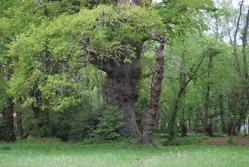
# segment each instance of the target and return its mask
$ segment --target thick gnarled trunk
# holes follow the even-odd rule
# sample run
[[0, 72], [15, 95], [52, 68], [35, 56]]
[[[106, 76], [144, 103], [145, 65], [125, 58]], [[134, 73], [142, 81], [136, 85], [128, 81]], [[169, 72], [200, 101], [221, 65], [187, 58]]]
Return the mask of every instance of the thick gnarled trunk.
[[140, 79], [141, 68], [139, 63], [139, 59], [137, 59], [132, 61], [132, 63], [128, 64], [122, 64], [108, 72], [107, 73], [107, 78], [108, 80], [106, 88], [106, 92], [107, 100], [110, 102], [114, 100], [116, 100], [117, 101], [125, 120], [128, 133], [129, 133], [130, 137], [133, 137], [139, 139], [141, 138], [141, 134], [138, 127], [136, 120], [135, 110], [134, 109], [136, 101], [137, 103], [138, 91], [138, 83]]
[[[154, 78], [152, 82], [151, 95], [151, 99], [149, 105], [149, 111], [146, 115], [143, 130], [143, 136], [140, 131], [137, 124], [135, 110], [135, 105], [137, 101], [138, 95], [138, 88], [141, 72], [141, 68], [139, 62], [141, 52], [144, 41], [139, 42], [133, 45], [136, 49], [136, 59], [132, 59], [130, 64], [124, 63], [122, 57], [121, 57], [118, 65], [115, 60], [109, 59], [111, 60], [98, 61], [96, 58], [99, 56], [91, 52], [94, 58], [90, 62], [98, 68], [103, 71], [107, 74], [106, 96], [108, 102], [116, 101], [119, 106], [121, 111], [123, 114], [126, 124], [127, 130], [130, 136], [141, 140], [146, 144], [152, 144], [152, 135], [154, 128], [155, 123], [159, 112], [159, 103], [161, 91], [161, 87], [163, 76], [164, 57], [163, 56], [164, 45], [165, 41], [160, 38], [160, 46], [156, 54], [157, 69]], [[139, 5], [139, 0], [117, 0], [117, 5], [121, 5], [127, 3]], [[130, 58], [130, 54], [128, 50], [126, 54], [128, 58]]]
[[152, 137], [153, 132], [157, 117], [158, 117], [159, 113], [159, 103], [162, 89], [162, 85], [164, 66], [164, 56], [163, 51], [164, 53], [164, 47], [165, 43], [163, 39], [160, 41], [160, 45], [155, 55], [156, 63], [156, 70], [154, 74], [151, 86], [151, 98], [149, 102], [149, 110], [145, 117], [143, 131], [143, 143], [148, 145], [152, 145], [153, 144]]

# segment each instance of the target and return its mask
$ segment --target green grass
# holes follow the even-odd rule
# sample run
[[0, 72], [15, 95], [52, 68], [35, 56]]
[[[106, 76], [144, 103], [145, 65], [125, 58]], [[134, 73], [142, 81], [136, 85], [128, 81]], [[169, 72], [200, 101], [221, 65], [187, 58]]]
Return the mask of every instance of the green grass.
[[162, 146], [158, 146], [154, 148], [149, 148], [134, 142], [120, 141], [105, 143], [100, 143], [95, 144], [91, 143], [64, 143], [53, 140], [44, 141], [38, 140], [24, 140], [9, 144], [5, 143], [0, 143], [0, 166], [3, 167], [249, 167], [249, 147], [218, 146], [202, 145], [192, 145], [172, 146], [166, 147]]

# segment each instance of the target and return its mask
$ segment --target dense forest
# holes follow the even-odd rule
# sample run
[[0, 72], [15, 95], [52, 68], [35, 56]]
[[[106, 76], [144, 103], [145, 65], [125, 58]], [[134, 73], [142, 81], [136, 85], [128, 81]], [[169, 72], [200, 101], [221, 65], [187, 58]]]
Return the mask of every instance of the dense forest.
[[204, 135], [211, 136], [228, 136], [247, 135], [249, 131], [249, 72], [248, 49], [249, 5], [247, 0], [165, 0], [161, 1], [141, 0], [25, 0], [1, 0], [0, 6], [0, 140], [8, 142], [31, 137], [37, 137], [41, 138], [50, 137], [58, 138], [64, 141], [81, 141], [93, 138], [107, 140], [114, 140], [121, 137], [128, 138], [134, 138], [138, 141], [150, 146], [154, 145], [153, 138], [159, 135], [169, 144], [176, 142], [178, 138], [186, 136]]

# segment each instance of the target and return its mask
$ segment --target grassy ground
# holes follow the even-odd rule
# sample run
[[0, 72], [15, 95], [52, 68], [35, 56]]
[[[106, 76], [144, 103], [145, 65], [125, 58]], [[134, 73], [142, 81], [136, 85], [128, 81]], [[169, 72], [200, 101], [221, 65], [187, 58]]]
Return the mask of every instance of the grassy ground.
[[133, 142], [124, 141], [120, 142], [102, 143], [94, 144], [64, 143], [52, 140], [25, 140], [10, 144], [0, 143], [0, 166], [3, 167], [249, 167], [249, 147], [220, 146], [208, 145], [192, 145], [172, 146], [166, 147], [162, 146], [158, 146], [154, 148], [149, 148]]

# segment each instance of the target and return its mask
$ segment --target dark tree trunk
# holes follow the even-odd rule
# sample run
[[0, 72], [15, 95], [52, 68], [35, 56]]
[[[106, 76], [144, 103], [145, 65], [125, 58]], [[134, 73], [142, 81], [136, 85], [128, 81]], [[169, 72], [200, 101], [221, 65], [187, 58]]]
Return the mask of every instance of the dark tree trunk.
[[248, 109], [249, 101], [249, 83], [248, 85], [249, 79], [248, 71], [247, 48], [246, 50], [247, 44], [247, 40], [249, 24], [249, 10], [248, 8], [246, 19], [246, 21], [243, 33], [242, 34], [242, 45], [243, 43], [242, 51], [243, 57], [244, 77], [242, 80], [243, 80], [243, 93], [242, 104], [243, 108], [240, 113], [241, 117], [241, 124], [245, 121]]
[[16, 113], [14, 120], [15, 118], [15, 128], [16, 138], [19, 139], [23, 139], [23, 116], [22, 112], [25, 110], [21, 109], [21, 103], [23, 102], [22, 98], [18, 98], [20, 99], [16, 102], [16, 109], [15, 113]]
[[18, 111], [16, 117], [17, 121], [16, 119], [17, 127], [17, 137], [18, 139], [22, 139], [23, 137], [23, 131], [22, 116], [22, 111]]
[[138, 93], [138, 83], [140, 79], [141, 72], [141, 68], [139, 63], [139, 59], [135, 59], [137, 60], [133, 60], [130, 64], [122, 64], [115, 68], [107, 72], [107, 78], [108, 80], [106, 88], [106, 94], [108, 102], [112, 102], [113, 100], [117, 101], [125, 120], [127, 129], [130, 136], [139, 139], [141, 139], [141, 134], [138, 127], [136, 120], [135, 110], [134, 109], [136, 101], [137, 103]]
[[[185, 52], [183, 52], [182, 59], [182, 64], [180, 72], [180, 79], [179, 83], [180, 85], [180, 89], [175, 100], [174, 106], [170, 122], [169, 135], [169, 140], [174, 140], [176, 136], [176, 120], [179, 107], [179, 105], [181, 101], [182, 96], [185, 95], [185, 91], [189, 83], [193, 80], [200, 68], [204, 59], [204, 56], [202, 56], [200, 62], [194, 68], [195, 64], [193, 65], [191, 69], [192, 69], [191, 74], [187, 80], [186, 81], [186, 76], [184, 67], [185, 61], [184, 57]], [[185, 131], [187, 129], [186, 127]]]
[[2, 113], [3, 121], [3, 132], [4, 136], [1, 138], [7, 142], [15, 141], [16, 140], [14, 128], [14, 116], [13, 118], [14, 110], [14, 104], [12, 100], [13, 100], [12, 98], [8, 97], [6, 102], [6, 106], [3, 111]]
[[240, 77], [241, 75], [241, 69], [239, 59], [237, 44], [237, 40], [240, 26], [241, 19], [242, 13], [244, 2], [244, 0], [242, 0], [240, 4], [239, 14], [237, 20], [235, 32], [233, 38], [233, 54], [235, 59], [234, 60], [234, 64], [235, 68], [239, 75]]
[[40, 107], [36, 107], [32, 106], [32, 111], [33, 109], [34, 116], [37, 121], [37, 125], [39, 132], [39, 137], [49, 137], [50, 135], [49, 118], [49, 111], [47, 109], [41, 110]]
[[151, 98], [149, 104], [149, 110], [145, 117], [143, 129], [143, 143], [148, 145], [152, 145], [153, 143], [152, 138], [153, 132], [157, 117], [158, 117], [159, 113], [159, 103], [162, 89], [162, 85], [164, 66], [164, 49], [165, 43], [164, 39], [161, 39], [159, 48], [156, 53], [155, 55], [156, 63], [156, 70], [154, 74], [151, 86]]
[[44, 102], [41, 96], [41, 94], [40, 89], [39, 91], [35, 85], [31, 95], [34, 99], [35, 97], [35, 101], [31, 106], [34, 116], [37, 122], [37, 126], [39, 131], [39, 137], [46, 137], [50, 136], [50, 129], [49, 124], [50, 126], [49, 119], [49, 111], [47, 107], [46, 107], [43, 109], [41, 109], [41, 107]]
[[[109, 102], [117, 102], [118, 106], [119, 106], [124, 118], [129, 136], [141, 140], [141, 133], [139, 130], [136, 119], [135, 109], [135, 105], [137, 101], [138, 95], [138, 83], [140, 79], [141, 72], [141, 68], [139, 63], [142, 47], [144, 40], [133, 45], [136, 49], [136, 59], [131, 59], [131, 63], [124, 63], [124, 58], [121, 54], [117, 61], [111, 58], [103, 60], [98, 60], [98, 55], [94, 52], [89, 51], [92, 57], [89, 61], [95, 66], [99, 69], [103, 71], [107, 74], [107, 81], [106, 88], [105, 92], [107, 101]], [[121, 5], [126, 3], [135, 4], [139, 4], [139, 0], [130, 0], [132, 1], [124, 0], [115, 0], [117, 5]], [[130, 57], [130, 53], [131, 52], [127, 51], [126, 56], [128, 58]]]
[[[204, 132], [208, 133], [209, 137], [212, 133], [212, 129], [211, 122], [209, 119], [209, 114], [210, 98], [211, 85], [210, 81], [208, 81], [205, 92], [204, 110], [204, 115], [203, 128], [203, 132]], [[211, 76], [211, 71], [213, 64], [213, 56], [215, 56], [211, 54], [209, 57], [207, 72], [207, 79], [209, 80]]]
[[[186, 79], [185, 64], [185, 50], [184, 53], [182, 56], [182, 63], [180, 71], [180, 88], [184, 87], [185, 83], [186, 83]], [[186, 123], [185, 118], [185, 108], [183, 105], [182, 109], [182, 113], [180, 121], [181, 135], [183, 137], [187, 136], [187, 131], [188, 131], [185, 121]], [[185, 89], [182, 93], [182, 96], [185, 97], [186, 92]], [[183, 100], [182, 98], [181, 102]]]
[[244, 78], [247, 82], [249, 80], [248, 75], [248, 71], [247, 56], [246, 48], [247, 44], [247, 37], [249, 25], [249, 9], [248, 9], [246, 18], [246, 22], [242, 36], [242, 42], [243, 46], [242, 50], [243, 58], [244, 74]]
[[237, 135], [236, 132], [236, 127], [238, 122], [238, 118], [237, 117], [239, 113], [238, 114], [239, 106], [238, 108], [239, 104], [240, 94], [239, 92], [232, 91], [230, 97], [228, 106], [229, 112], [229, 121], [227, 127], [227, 132], [230, 136]]
[[245, 121], [247, 117], [248, 104], [247, 99], [247, 88], [245, 87], [249, 87], [247, 85], [249, 84], [244, 81], [244, 86], [242, 90], [239, 104], [239, 108], [238, 111], [239, 111], [238, 115], [239, 117], [237, 122], [237, 126], [240, 128], [242, 124], [244, 124]]
[[177, 96], [177, 99], [175, 101], [174, 107], [171, 118], [169, 128], [169, 140], [171, 140], [171, 141], [175, 139], [176, 135], [177, 128], [176, 125], [176, 121], [178, 109], [180, 97], [178, 98]]
[[[107, 102], [117, 102], [118, 107], [119, 106], [125, 120], [127, 131], [130, 137], [136, 138], [140, 141], [142, 136], [137, 124], [135, 110], [135, 105], [137, 101], [138, 95], [138, 91], [139, 81], [141, 77], [140, 57], [142, 50], [143, 42], [136, 44], [136, 58], [131, 58], [131, 63], [125, 63], [123, 59], [125, 58], [120, 55], [119, 60], [112, 59], [98, 60], [98, 55], [91, 53], [94, 58], [90, 59], [90, 62], [99, 69], [103, 71], [107, 74], [107, 81], [105, 93]], [[129, 59], [130, 52], [127, 51], [126, 55]]]
[[186, 124], [185, 113], [185, 108], [183, 108], [182, 111], [182, 117], [180, 121], [181, 135], [181, 137], [186, 137], [188, 132], [188, 128]]
[[224, 105], [223, 104], [224, 100], [223, 95], [219, 95], [219, 105], [220, 115], [221, 127], [221, 131], [223, 135], [226, 131], [225, 125], [224, 110]]
[[247, 128], [246, 132], [248, 133], [246, 133], [248, 136], [249, 132], [249, 119], [248, 117], [246, 122]]
[[203, 129], [203, 133], [205, 133], [205, 132], [209, 134], [210, 129], [209, 126], [209, 121], [210, 123], [209, 116], [209, 111], [210, 95], [210, 84], [208, 83], [206, 90], [205, 98], [204, 107], [204, 114]]
[[[189, 114], [188, 119], [188, 131], [191, 132], [192, 130], [191, 117]], [[191, 107], [189, 111], [193, 110], [191, 109]]]

